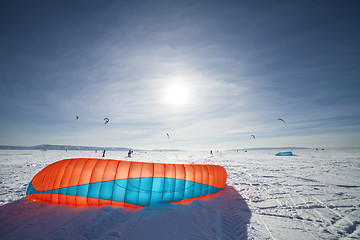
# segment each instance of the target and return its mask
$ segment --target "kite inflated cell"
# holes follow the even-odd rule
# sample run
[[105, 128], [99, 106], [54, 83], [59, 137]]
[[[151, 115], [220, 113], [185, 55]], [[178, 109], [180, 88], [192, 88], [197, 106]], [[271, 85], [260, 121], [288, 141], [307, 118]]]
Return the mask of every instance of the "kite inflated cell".
[[170, 203], [180, 202], [184, 200], [198, 198], [213, 194], [219, 191], [225, 186], [227, 175], [226, 171], [223, 167], [216, 165], [178, 164], [151, 163], [104, 159], [79, 158], [77, 159], [66, 159], [50, 164], [33, 177], [28, 187], [26, 194], [28, 198], [58, 204], [64, 204], [80, 206], [101, 205], [110, 205], [134, 207], [144, 207], [155, 204]]

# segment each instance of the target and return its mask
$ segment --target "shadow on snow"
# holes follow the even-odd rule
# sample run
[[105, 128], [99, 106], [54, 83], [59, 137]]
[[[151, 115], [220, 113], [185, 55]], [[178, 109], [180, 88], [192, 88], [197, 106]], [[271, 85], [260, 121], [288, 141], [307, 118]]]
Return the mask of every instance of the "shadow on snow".
[[139, 210], [134, 210], [109, 206], [95, 207], [75, 207], [64, 205], [57, 205], [33, 201], [25, 198], [0, 207], [0, 234], [3, 239], [39, 238], [52, 239], [173, 239], [225, 239], [248, 239], [247, 228], [250, 222], [251, 212], [243, 197], [231, 186], [226, 186], [222, 191], [212, 197], [206, 199], [194, 200], [186, 204], [171, 204], [152, 206]]

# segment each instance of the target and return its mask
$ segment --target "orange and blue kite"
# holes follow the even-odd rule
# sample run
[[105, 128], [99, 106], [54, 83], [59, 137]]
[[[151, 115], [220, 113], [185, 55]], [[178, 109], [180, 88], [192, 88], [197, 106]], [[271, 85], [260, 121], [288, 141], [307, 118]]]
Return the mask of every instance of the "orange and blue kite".
[[27, 198], [37, 200], [58, 204], [65, 204], [79, 206], [104, 205], [112, 205], [139, 208], [157, 204], [182, 202], [191, 199], [200, 198], [214, 194], [220, 191], [226, 185], [227, 174], [225, 169], [221, 166], [215, 165], [150, 163], [105, 159], [83, 158], [67, 159], [50, 164], [33, 177], [26, 192]]

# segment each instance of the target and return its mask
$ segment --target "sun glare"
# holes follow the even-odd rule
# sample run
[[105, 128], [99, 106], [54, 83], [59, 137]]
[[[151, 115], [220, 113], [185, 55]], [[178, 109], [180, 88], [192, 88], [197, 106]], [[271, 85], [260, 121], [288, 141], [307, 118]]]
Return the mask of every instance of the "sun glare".
[[175, 85], [168, 88], [166, 94], [166, 99], [165, 99], [167, 103], [175, 105], [181, 105], [187, 103], [189, 99], [189, 93], [186, 87], [182, 85]]

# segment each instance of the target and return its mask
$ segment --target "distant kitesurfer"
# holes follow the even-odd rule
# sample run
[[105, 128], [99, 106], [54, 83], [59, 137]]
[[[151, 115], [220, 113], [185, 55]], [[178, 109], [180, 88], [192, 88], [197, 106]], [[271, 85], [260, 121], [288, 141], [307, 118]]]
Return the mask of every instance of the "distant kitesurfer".
[[105, 152], [107, 151], [103, 150], [103, 156], [101, 157], [105, 157]]
[[211, 151], [210, 149], [210, 154], [213, 155], [212, 149]]
[[128, 153], [128, 157], [131, 158], [131, 154], [134, 152], [131, 150], [129, 150]]

